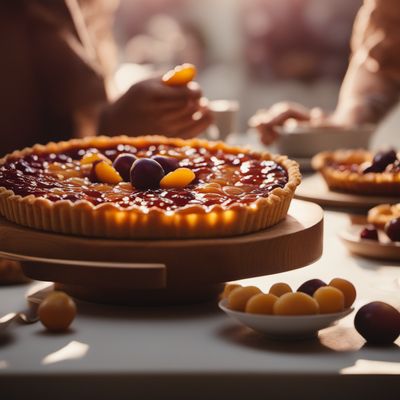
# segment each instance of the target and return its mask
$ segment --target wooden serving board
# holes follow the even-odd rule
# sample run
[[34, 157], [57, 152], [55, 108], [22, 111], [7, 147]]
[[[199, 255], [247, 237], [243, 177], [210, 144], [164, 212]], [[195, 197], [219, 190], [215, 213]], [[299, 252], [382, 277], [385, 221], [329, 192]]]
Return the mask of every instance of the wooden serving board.
[[347, 229], [340, 233], [339, 236], [349, 251], [353, 254], [368, 258], [389, 261], [393, 261], [400, 262], [400, 243], [389, 242], [389, 240], [383, 232], [379, 232], [379, 241], [360, 239], [360, 233], [365, 226], [363, 225], [356, 224], [354, 225], [349, 225]]
[[[323, 221], [323, 211], [317, 204], [293, 200], [287, 218], [275, 226], [263, 231], [247, 235], [217, 239], [177, 240], [116, 240], [80, 237], [50, 233], [31, 229], [0, 219], [0, 257], [10, 258], [22, 261], [23, 269], [26, 275], [37, 280], [54, 281], [77, 296], [94, 298], [99, 301], [106, 291], [111, 297], [117, 296], [123, 291], [134, 291], [142, 297], [145, 292], [154, 296], [154, 291], [187, 292], [194, 293], [199, 287], [199, 297], [204, 292], [209, 293], [223, 282], [277, 273], [305, 266], [317, 260], [322, 255]], [[126, 302], [125, 297], [132, 297], [126, 293], [120, 301]]]
[[318, 173], [304, 179], [298, 188], [295, 194], [295, 198], [302, 200], [311, 201], [323, 206], [339, 208], [340, 209], [365, 211], [379, 204], [386, 203], [392, 204], [400, 202], [398, 197], [373, 196], [365, 195], [366, 196], [330, 191], [322, 177]]

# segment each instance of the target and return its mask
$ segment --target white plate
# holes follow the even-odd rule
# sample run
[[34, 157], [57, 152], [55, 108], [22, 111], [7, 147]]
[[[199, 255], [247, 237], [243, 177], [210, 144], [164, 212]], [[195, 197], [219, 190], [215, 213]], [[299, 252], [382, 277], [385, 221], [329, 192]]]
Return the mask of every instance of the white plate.
[[368, 125], [351, 128], [325, 127], [316, 127], [304, 125], [298, 125], [296, 126], [284, 126], [277, 129], [280, 135], [276, 143], [277, 150], [281, 154], [286, 154], [292, 157], [309, 158], [322, 151], [329, 150], [335, 150], [343, 148], [349, 149], [360, 148], [368, 148], [371, 137], [375, 129], [374, 125]]
[[267, 315], [253, 314], [242, 312], [234, 311], [227, 308], [227, 300], [224, 299], [219, 302], [219, 306], [226, 314], [252, 329], [275, 339], [301, 339], [316, 336], [319, 330], [329, 327], [339, 320], [350, 314], [355, 308], [350, 308], [338, 313], [310, 315], [298, 316], [289, 316]]
[[379, 242], [373, 240], [361, 239], [360, 236], [361, 231], [365, 228], [366, 224], [362, 225], [353, 224], [347, 227], [347, 229], [341, 232], [339, 236], [349, 251], [357, 255], [369, 258], [394, 261], [400, 262], [400, 242], [391, 242], [384, 232], [378, 230]]

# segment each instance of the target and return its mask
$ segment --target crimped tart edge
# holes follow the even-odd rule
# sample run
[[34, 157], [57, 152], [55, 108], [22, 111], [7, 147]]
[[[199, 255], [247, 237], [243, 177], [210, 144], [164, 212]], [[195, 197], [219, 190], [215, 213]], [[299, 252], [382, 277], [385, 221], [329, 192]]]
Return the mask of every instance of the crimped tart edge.
[[349, 193], [372, 195], [380, 195], [393, 196], [400, 195], [400, 173], [374, 173], [362, 174], [350, 171], [340, 171], [327, 165], [328, 161], [336, 161], [344, 162], [356, 159], [366, 161], [370, 160], [373, 157], [369, 151], [361, 149], [355, 150], [345, 150], [327, 151], [319, 153], [312, 158], [312, 167], [321, 174], [329, 188], [334, 191], [341, 191]]
[[285, 156], [273, 155], [267, 152], [256, 152], [236, 147], [228, 146], [222, 142], [213, 142], [197, 139], [186, 140], [156, 136], [145, 136], [137, 137], [119, 136], [113, 137], [97, 136], [83, 139], [75, 139], [57, 143], [51, 142], [46, 145], [38, 145], [14, 152], [0, 159], [0, 166], [10, 157], [19, 158], [31, 153], [51, 152], [60, 153], [72, 147], [99, 147], [120, 144], [129, 144], [135, 146], [147, 145], [152, 143], [170, 144], [178, 146], [205, 147], [210, 150], [217, 149], [224, 151], [258, 155], [263, 159], [272, 160], [284, 166], [288, 173], [288, 181], [284, 188], [275, 188], [267, 198], [261, 198], [248, 205], [236, 203], [224, 208], [218, 204], [207, 209], [204, 205], [191, 205], [169, 213], [162, 209], [153, 207], [146, 212], [137, 207], [123, 209], [114, 204], [106, 203], [95, 205], [85, 199], [73, 203], [67, 199], [55, 202], [32, 195], [24, 196], [17, 195], [11, 190], [0, 186], [0, 213], [7, 219], [18, 224], [37, 229], [80, 236], [141, 239], [218, 237], [238, 235], [257, 231], [274, 225], [285, 218], [296, 188], [300, 184], [301, 178], [298, 164]]

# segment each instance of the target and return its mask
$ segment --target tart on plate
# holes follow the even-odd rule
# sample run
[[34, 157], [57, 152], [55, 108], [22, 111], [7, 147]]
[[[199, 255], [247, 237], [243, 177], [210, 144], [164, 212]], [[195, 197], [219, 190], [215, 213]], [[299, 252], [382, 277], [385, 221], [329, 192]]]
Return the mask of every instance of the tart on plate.
[[321, 173], [330, 190], [365, 195], [372, 195], [395, 196], [400, 195], [400, 159], [398, 153], [394, 150], [383, 151], [375, 154], [365, 150], [338, 150], [330, 152], [322, 152], [313, 157], [312, 164], [313, 168]]
[[392, 204], [381, 204], [376, 206], [372, 208], [368, 211], [367, 220], [369, 224], [373, 225], [377, 228], [383, 230], [386, 224], [392, 220], [400, 217], [400, 203], [390, 205]]
[[10, 221], [33, 228], [60, 233], [97, 237], [142, 239], [219, 237], [245, 234], [270, 227], [285, 218], [292, 198], [301, 178], [297, 163], [282, 156], [260, 153], [228, 146], [221, 142], [211, 142], [195, 139], [191, 140], [171, 139], [160, 136], [126, 137], [109, 137], [101, 136], [35, 146], [8, 155], [0, 160], [0, 214]]

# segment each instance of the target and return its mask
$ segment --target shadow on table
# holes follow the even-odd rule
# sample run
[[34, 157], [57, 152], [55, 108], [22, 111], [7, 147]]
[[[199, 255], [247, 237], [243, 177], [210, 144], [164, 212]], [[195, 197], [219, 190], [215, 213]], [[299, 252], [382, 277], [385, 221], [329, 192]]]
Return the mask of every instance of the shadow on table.
[[376, 259], [371, 258], [365, 259], [359, 256], [353, 255], [352, 256], [354, 261], [360, 268], [373, 271], [378, 271], [382, 268], [385, 267], [398, 267], [400, 272], [400, 262], [392, 261], [388, 261]]
[[384, 260], [377, 259], [373, 258], [366, 258], [359, 256], [358, 255], [349, 253], [351, 256], [353, 260], [360, 268], [372, 271], [378, 271], [383, 267], [390, 267], [399, 268], [399, 272], [400, 270], [400, 261]]
[[116, 306], [77, 301], [79, 315], [83, 315], [87, 318], [106, 319], [112, 320], [116, 319], [147, 320], [175, 320], [201, 318], [209, 318], [213, 316], [217, 317], [220, 316], [220, 312], [215, 301], [211, 302], [185, 305], [161, 306], [146, 306], [142, 307], [126, 306]]
[[218, 337], [244, 347], [251, 348], [261, 351], [298, 354], [299, 353], [314, 353], [331, 352], [334, 351], [326, 347], [316, 338], [305, 339], [293, 341], [287, 340], [274, 340], [269, 338], [264, 335], [244, 326], [235, 324], [224, 324], [217, 332]]
[[[400, 347], [396, 344], [384, 347], [376, 347], [366, 344], [363, 338], [356, 332], [354, 328], [335, 326], [321, 330], [318, 337], [301, 340], [277, 340], [271, 339], [264, 335], [242, 325], [227, 323], [217, 330], [217, 336], [223, 340], [229, 341], [240, 346], [255, 349], [259, 351], [294, 354], [333, 354], [344, 353], [353, 355], [356, 358], [363, 358], [362, 353], [369, 353], [363, 356], [369, 359], [375, 355], [377, 360], [382, 361], [395, 362], [399, 362], [400, 352]], [[384, 361], [382, 358], [383, 350], [388, 350], [384, 356]]]
[[6, 346], [12, 344], [14, 341], [15, 343], [15, 338], [13, 334], [9, 332], [4, 332], [0, 333], [0, 348], [3, 348], [1, 347]]

